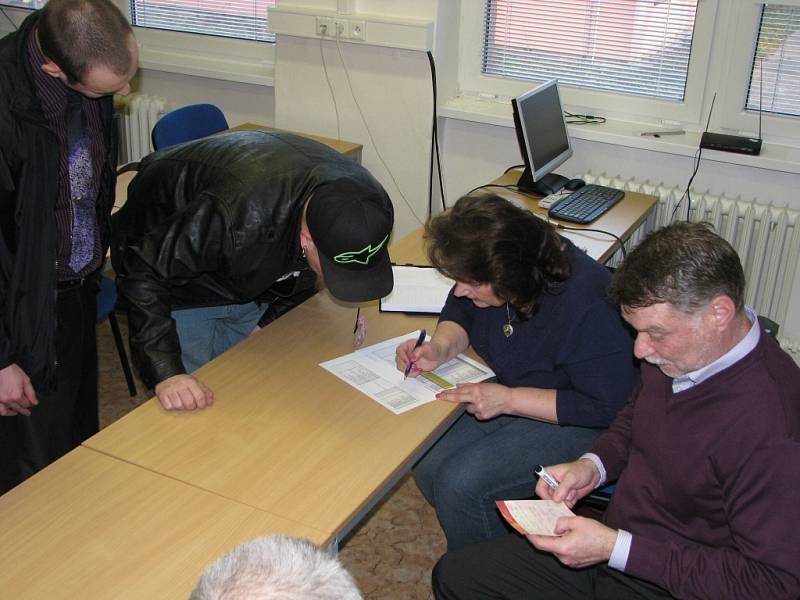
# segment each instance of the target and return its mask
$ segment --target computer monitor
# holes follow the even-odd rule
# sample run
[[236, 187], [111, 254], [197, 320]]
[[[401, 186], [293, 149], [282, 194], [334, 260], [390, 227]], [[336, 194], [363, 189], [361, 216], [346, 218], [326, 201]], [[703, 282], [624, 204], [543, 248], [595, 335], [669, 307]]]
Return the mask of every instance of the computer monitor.
[[544, 195], [548, 195], [559, 191], [569, 179], [556, 174], [552, 171], [572, 156], [573, 152], [567, 131], [556, 78], [512, 99], [512, 105], [516, 132], [520, 149], [525, 165], [525, 169], [517, 185], [520, 191]]

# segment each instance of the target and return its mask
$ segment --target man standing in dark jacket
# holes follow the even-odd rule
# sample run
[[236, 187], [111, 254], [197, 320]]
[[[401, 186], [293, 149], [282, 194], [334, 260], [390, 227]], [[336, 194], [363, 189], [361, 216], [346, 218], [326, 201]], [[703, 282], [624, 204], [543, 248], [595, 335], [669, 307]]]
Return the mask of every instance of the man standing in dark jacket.
[[126, 94], [137, 67], [137, 46], [130, 27], [123, 14], [108, 0], [51, 0], [43, 10], [30, 15], [17, 31], [0, 40], [0, 306], [0, 494], [75, 447], [97, 430], [97, 363], [95, 337], [96, 275], [103, 262], [108, 243], [109, 219], [115, 185], [116, 134], [112, 127], [113, 93]]
[[393, 283], [387, 247], [393, 223], [393, 207], [384, 189], [362, 166], [324, 145], [289, 133], [246, 131], [208, 137], [162, 150], [145, 158], [129, 187], [127, 203], [114, 217], [112, 257], [120, 293], [128, 305], [132, 355], [145, 383], [152, 387], [166, 410], [202, 409], [213, 402], [213, 392], [190, 373], [270, 320], [315, 293], [315, 276], [340, 300], [357, 303], [388, 295]]

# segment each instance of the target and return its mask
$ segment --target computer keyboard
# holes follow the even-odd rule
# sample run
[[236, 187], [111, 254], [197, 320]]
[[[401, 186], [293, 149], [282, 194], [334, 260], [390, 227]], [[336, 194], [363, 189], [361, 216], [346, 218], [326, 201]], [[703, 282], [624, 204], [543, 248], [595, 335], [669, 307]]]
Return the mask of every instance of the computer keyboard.
[[597, 185], [589, 184], [566, 196], [552, 205], [548, 213], [551, 218], [582, 224], [590, 223], [601, 216], [616, 204], [624, 195], [623, 190]]

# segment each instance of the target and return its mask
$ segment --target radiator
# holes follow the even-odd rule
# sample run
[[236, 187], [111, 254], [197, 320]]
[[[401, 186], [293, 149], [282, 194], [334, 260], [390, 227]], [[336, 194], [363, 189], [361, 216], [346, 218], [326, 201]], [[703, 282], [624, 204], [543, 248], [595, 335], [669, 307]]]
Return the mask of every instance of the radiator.
[[164, 98], [138, 93], [134, 93], [124, 97], [117, 97], [115, 108], [119, 117], [118, 121], [120, 145], [119, 164], [134, 161], [138, 161], [146, 155], [153, 151], [151, 137], [153, 127], [160, 117], [167, 113], [167, 104]]
[[[800, 255], [800, 211], [778, 206], [762, 200], [745, 200], [707, 193], [701, 194], [692, 190], [690, 221], [695, 222], [705, 221], [712, 224], [716, 232], [730, 242], [740, 256], [746, 279], [745, 302], [753, 307], [758, 314], [768, 317], [780, 325], [785, 322], [794, 278]], [[625, 246], [629, 250], [637, 245], [648, 233], [673, 221], [686, 219], [686, 198], [673, 219], [676, 205], [684, 194], [684, 188], [601, 175], [595, 175], [590, 172], [580, 177], [588, 182], [656, 196], [658, 200], [656, 207], [647, 220], [633, 234]], [[779, 339], [783, 347], [797, 358], [800, 354], [800, 343], [783, 337], [779, 329]], [[616, 267], [622, 260], [622, 252], [617, 252], [607, 264]]]

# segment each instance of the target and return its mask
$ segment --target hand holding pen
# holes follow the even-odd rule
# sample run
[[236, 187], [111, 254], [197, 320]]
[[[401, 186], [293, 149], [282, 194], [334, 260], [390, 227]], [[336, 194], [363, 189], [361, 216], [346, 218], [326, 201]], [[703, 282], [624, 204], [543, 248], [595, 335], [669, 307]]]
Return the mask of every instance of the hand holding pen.
[[574, 507], [575, 503], [592, 491], [599, 480], [599, 474], [591, 460], [582, 459], [574, 462], [552, 465], [546, 468], [540, 465], [533, 471], [539, 478], [536, 487], [536, 493], [540, 498], [553, 500], [557, 502], [564, 501], [570, 508]]
[[[412, 355], [424, 342], [426, 338], [426, 331], [424, 328], [420, 330], [420, 333], [412, 351]], [[409, 355], [409, 359], [404, 371], [404, 380], [406, 379], [411, 371], [415, 364], [415, 361], [411, 359]]]
[[435, 370], [441, 363], [440, 350], [437, 344], [433, 343], [433, 339], [429, 342], [422, 341], [418, 346], [417, 342], [422, 338], [418, 337], [417, 339], [408, 339], [397, 346], [395, 358], [397, 369], [405, 374], [407, 372], [409, 377], [416, 377], [420, 372]]

